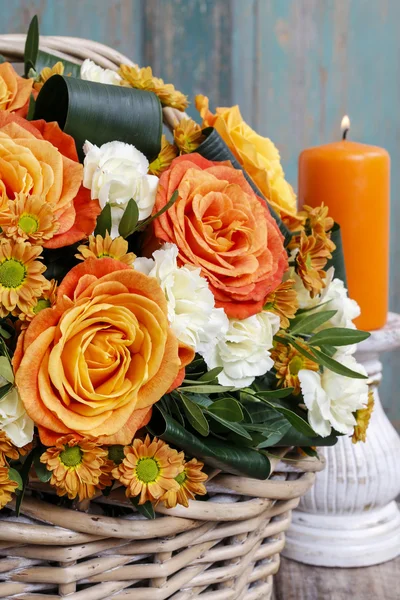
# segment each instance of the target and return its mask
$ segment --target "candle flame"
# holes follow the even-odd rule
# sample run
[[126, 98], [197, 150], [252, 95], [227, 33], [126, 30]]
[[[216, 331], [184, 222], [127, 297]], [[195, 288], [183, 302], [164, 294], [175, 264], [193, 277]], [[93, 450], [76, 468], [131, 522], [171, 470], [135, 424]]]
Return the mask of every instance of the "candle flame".
[[341, 125], [341, 129], [342, 133], [350, 129], [350, 120], [348, 116], [349, 115], [345, 115], [342, 120]]

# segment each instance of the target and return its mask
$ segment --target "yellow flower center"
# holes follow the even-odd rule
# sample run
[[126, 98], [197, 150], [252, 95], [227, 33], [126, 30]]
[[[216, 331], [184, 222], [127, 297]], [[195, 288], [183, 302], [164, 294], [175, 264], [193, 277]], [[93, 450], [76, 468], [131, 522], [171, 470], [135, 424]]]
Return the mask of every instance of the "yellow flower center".
[[124, 453], [124, 447], [121, 445], [113, 445], [109, 447], [108, 452], [108, 458], [111, 460], [117, 465], [121, 464], [125, 456]]
[[175, 477], [175, 481], [182, 487], [185, 482], [187, 478], [186, 472], [184, 471], [181, 473], [177, 475], [179, 476]]
[[23, 263], [17, 260], [10, 258], [2, 262], [0, 266], [0, 284], [5, 288], [17, 288], [22, 285], [25, 279], [26, 273], [26, 269]]
[[43, 309], [51, 307], [51, 303], [49, 299], [41, 298], [37, 301], [37, 302], [33, 309], [34, 314], [38, 314]]
[[70, 467], [76, 467], [82, 463], [83, 453], [79, 446], [75, 446], [71, 447], [65, 446], [63, 451], [59, 455], [60, 460], [65, 466]]
[[23, 213], [18, 221], [18, 225], [25, 233], [30, 234], [34, 233], [38, 230], [39, 226], [39, 221], [37, 217], [31, 214]]
[[143, 483], [149, 483], [154, 482], [157, 478], [159, 474], [160, 470], [157, 461], [153, 458], [143, 458], [138, 461], [136, 468], [136, 475], [139, 480]]
[[289, 367], [290, 373], [294, 375], [298, 375], [299, 371], [303, 368], [304, 364], [303, 358], [300, 356], [295, 356], [295, 357], [291, 359], [289, 363]]

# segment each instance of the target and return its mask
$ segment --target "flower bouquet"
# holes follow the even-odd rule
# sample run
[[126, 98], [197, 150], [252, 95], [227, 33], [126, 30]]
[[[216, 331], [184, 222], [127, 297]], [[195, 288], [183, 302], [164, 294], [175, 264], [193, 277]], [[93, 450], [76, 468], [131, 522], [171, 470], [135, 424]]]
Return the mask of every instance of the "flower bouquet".
[[276, 572], [291, 509], [312, 483], [313, 473], [321, 467], [315, 447], [334, 444], [339, 435], [353, 435], [353, 441], [364, 439], [372, 404], [364, 368], [354, 360], [354, 345], [368, 337], [351, 323], [360, 309], [347, 295], [339, 229], [324, 206], [296, 211], [296, 196], [284, 176], [277, 147], [243, 122], [238, 107], [209, 109], [207, 97], [196, 96], [199, 123], [186, 116], [187, 97], [123, 56], [104, 68], [87, 59], [80, 65], [40, 49], [37, 19], [33, 18], [25, 45], [23, 78], [7, 60], [0, 64], [0, 437], [1, 556], [14, 557], [4, 570], [9, 580], [0, 590], [11, 598], [28, 591], [36, 598], [46, 598], [58, 587], [59, 596], [107, 598], [266, 598], [271, 590], [271, 573]]

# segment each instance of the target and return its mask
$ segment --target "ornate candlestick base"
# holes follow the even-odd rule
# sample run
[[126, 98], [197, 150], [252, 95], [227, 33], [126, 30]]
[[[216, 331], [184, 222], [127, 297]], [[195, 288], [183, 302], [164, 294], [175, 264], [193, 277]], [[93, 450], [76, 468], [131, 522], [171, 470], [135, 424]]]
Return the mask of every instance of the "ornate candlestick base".
[[284, 556], [307, 564], [331, 567], [353, 567], [368, 566], [388, 561], [400, 555], [400, 512], [395, 501], [400, 491], [400, 438], [388, 419], [381, 405], [377, 388], [382, 376], [382, 366], [378, 354], [400, 347], [400, 315], [389, 313], [388, 322], [383, 329], [372, 332], [371, 337], [362, 344], [356, 354], [357, 360], [363, 364], [367, 370], [375, 397], [375, 406], [367, 434], [367, 442], [354, 444], [349, 437], [341, 437], [335, 446], [318, 450], [326, 459], [326, 469], [317, 474], [315, 485], [300, 502], [299, 509], [294, 511], [291, 527], [287, 534]]

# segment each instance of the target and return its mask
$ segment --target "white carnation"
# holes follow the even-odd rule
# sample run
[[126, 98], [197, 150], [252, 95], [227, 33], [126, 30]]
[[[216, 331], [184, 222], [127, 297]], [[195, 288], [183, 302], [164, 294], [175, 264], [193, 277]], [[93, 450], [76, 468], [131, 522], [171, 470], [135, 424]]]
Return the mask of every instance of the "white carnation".
[[218, 376], [218, 380], [221, 385], [232, 386], [239, 389], [251, 385], [256, 376], [262, 376], [274, 366], [270, 353], [273, 343], [273, 336], [278, 332], [280, 321], [278, 315], [265, 311], [242, 320], [234, 319], [229, 319], [229, 327], [224, 337], [212, 348], [203, 355], [208, 368], [222, 367], [223, 371]]
[[119, 85], [121, 80], [120, 75], [116, 72], [110, 69], [105, 69], [96, 64], [90, 59], [85, 59], [81, 66], [80, 75], [80, 79], [106, 84]]
[[213, 346], [228, 328], [228, 319], [223, 309], [215, 308], [214, 296], [209, 289], [207, 281], [200, 275], [200, 269], [189, 266], [178, 267], [177, 263], [178, 249], [175, 244], [165, 244], [161, 249], [154, 252], [152, 259], [142, 258], [136, 258], [134, 265], [135, 269], [157, 279], [166, 296], [168, 308], [168, 317], [171, 328], [179, 340], [195, 348], [196, 352], [202, 353]]
[[150, 216], [154, 206], [158, 180], [157, 176], [147, 175], [149, 164], [146, 156], [132, 145], [117, 141], [110, 142], [98, 147], [86, 141], [84, 145], [85, 158], [84, 163], [83, 186], [91, 190], [91, 199], [99, 199], [102, 209], [108, 202], [111, 206], [112, 224], [111, 238], [119, 235], [118, 231], [119, 223], [130, 199], [133, 198], [137, 204], [139, 211], [139, 221]]
[[[357, 422], [353, 413], [368, 404], [368, 386], [365, 380], [349, 378], [335, 373], [325, 368], [322, 374], [308, 370], [303, 369], [299, 371], [298, 375], [305, 404], [308, 410], [308, 420], [311, 426], [318, 435], [325, 437], [331, 433], [332, 427], [337, 431], [343, 434], [351, 435]], [[367, 376], [367, 374], [363, 366], [357, 362], [353, 356], [339, 352], [333, 358], [348, 368]]]
[[[12, 387], [6, 395], [0, 399], [0, 430], [3, 430], [15, 446], [22, 447], [33, 440], [34, 423], [30, 417], [26, 413], [25, 408], [16, 387]], [[5, 379], [1, 378], [1, 386], [7, 383]]]

